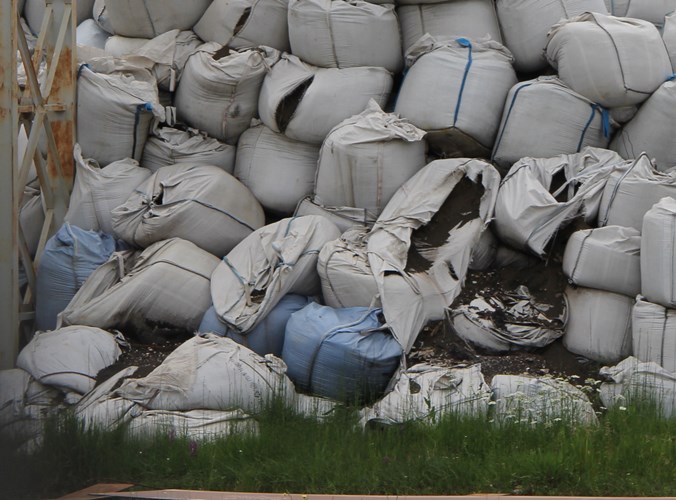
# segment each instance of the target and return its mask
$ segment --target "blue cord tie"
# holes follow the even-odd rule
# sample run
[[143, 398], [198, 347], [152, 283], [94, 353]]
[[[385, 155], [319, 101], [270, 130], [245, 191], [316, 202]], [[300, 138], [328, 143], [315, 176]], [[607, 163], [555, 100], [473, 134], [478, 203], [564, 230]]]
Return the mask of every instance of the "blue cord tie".
[[457, 122], [458, 117], [463, 95], [464, 90], [469, 72], [473, 62], [472, 55], [472, 45], [469, 39], [463, 38], [459, 38], [455, 40], [460, 46], [468, 48], [468, 58], [463, 77], [456, 105], [454, 116], [453, 126], [455, 127]]
[[666, 79], [666, 83], [667, 82], [671, 81], [676, 80], [676, 73], [671, 75]]
[[81, 74], [84, 69], [90, 69], [90, 65], [85, 63], [79, 66], [77, 74], [77, 78], [79, 78]]
[[598, 104], [591, 104], [592, 112], [582, 132], [577, 148], [577, 153], [581, 150], [585, 136], [594, 118], [597, 111], [601, 114], [602, 122], [602, 128], [603, 134], [605, 138], [610, 138], [610, 116], [608, 110]]

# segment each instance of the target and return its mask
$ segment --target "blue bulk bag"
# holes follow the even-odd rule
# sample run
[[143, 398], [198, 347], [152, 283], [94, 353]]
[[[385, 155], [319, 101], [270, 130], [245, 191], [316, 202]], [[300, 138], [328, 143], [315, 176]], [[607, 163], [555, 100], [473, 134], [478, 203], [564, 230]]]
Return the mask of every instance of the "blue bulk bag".
[[249, 332], [243, 334], [227, 326], [217, 315], [213, 306], [208, 309], [203, 318], [199, 328], [200, 333], [212, 332], [218, 335], [227, 337], [261, 355], [272, 354], [281, 358], [285, 334], [286, 325], [291, 315], [306, 306], [312, 299], [304, 296], [293, 294], [287, 294], [279, 302], [261, 322]]
[[84, 230], [66, 223], [59, 230], [46, 244], [37, 272], [36, 297], [36, 330], [52, 330], [56, 328], [57, 315], [67, 307], [73, 297], [92, 272], [107, 261], [116, 249], [116, 243], [113, 237], [101, 232]]
[[401, 347], [380, 321], [382, 310], [359, 307], [337, 309], [312, 303], [292, 315], [287, 324], [282, 356], [288, 367], [287, 374], [299, 390], [349, 403], [360, 404], [375, 400], [383, 394], [389, 381], [397, 368], [403, 352]]

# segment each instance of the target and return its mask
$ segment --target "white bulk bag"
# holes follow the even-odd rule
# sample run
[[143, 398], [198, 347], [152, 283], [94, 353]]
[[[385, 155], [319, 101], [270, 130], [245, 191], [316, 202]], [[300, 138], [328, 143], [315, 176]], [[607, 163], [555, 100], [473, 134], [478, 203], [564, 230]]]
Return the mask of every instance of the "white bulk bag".
[[494, 143], [502, 115], [502, 109], [509, 91], [518, 81], [512, 65], [512, 57], [508, 50], [498, 43], [490, 40], [473, 41], [463, 38], [441, 42], [430, 36], [424, 36], [407, 52], [406, 63], [408, 68], [393, 111], [427, 132], [426, 139], [432, 149], [439, 150], [447, 157], [489, 157]]
[[608, 226], [600, 228], [577, 231], [569, 238], [564, 254], [562, 264], [564, 273], [570, 283], [578, 286], [599, 289], [634, 297], [641, 291], [641, 266], [640, 261], [641, 239], [641, 233], [635, 229], [618, 226]]
[[495, 402], [494, 411], [494, 417], [496, 421], [502, 423], [539, 424], [550, 424], [556, 421], [562, 421], [568, 424], [594, 425], [598, 423], [594, 409], [585, 393], [568, 382], [551, 378], [539, 378], [516, 375], [497, 375], [492, 379], [491, 386]]
[[670, 58], [674, 72], [676, 72], [676, 11], [665, 17], [665, 23], [662, 36]]
[[169, 91], [174, 91], [189, 57], [203, 44], [192, 31], [181, 31], [176, 29], [159, 35], [153, 39], [133, 38], [127, 38], [119, 36], [110, 36], [105, 45], [105, 50], [107, 54], [117, 57], [142, 57], [148, 59], [154, 63], [153, 70], [160, 88]]
[[440, 367], [424, 364], [417, 364], [402, 373], [392, 391], [370, 407], [363, 408], [359, 414], [360, 425], [365, 426], [370, 422], [382, 424], [402, 424], [406, 422], [421, 422], [434, 425], [449, 414], [476, 416], [486, 415], [491, 394], [489, 386], [485, 383], [480, 364], [475, 364], [467, 368], [452, 368]]
[[256, 435], [258, 431], [258, 421], [241, 410], [224, 411], [195, 409], [187, 411], [145, 410], [134, 416], [126, 425], [127, 434], [136, 438], [149, 439], [155, 439], [159, 437], [168, 436], [172, 439], [176, 437], [193, 441], [210, 441], [225, 438], [232, 435]]
[[377, 216], [383, 209], [400, 186], [422, 168], [426, 164], [424, 132], [396, 115], [383, 112], [375, 101], [370, 101], [367, 109], [360, 114], [345, 120], [335, 127], [325, 139], [320, 152], [315, 186], [314, 201], [325, 206], [350, 206], [367, 210]]
[[254, 414], [261, 412], [277, 398], [286, 403], [293, 398], [294, 390], [290, 380], [286, 376], [286, 366], [282, 360], [270, 355], [263, 357], [229, 339], [210, 334], [187, 340], [166, 358], [163, 363], [144, 378], [126, 380], [115, 393], [122, 397], [136, 402], [147, 408], [155, 410], [183, 410], [202, 409], [226, 411], [240, 409], [247, 413]]
[[568, 320], [563, 341], [564, 347], [571, 352], [602, 363], [612, 363], [625, 358], [632, 353], [631, 313], [635, 299], [609, 292], [585, 288], [576, 288], [568, 287], [565, 292], [568, 305]]
[[294, 216], [316, 215], [320, 215], [329, 219], [337, 226], [341, 234], [349, 229], [356, 228], [368, 229], [372, 227], [378, 217], [363, 209], [351, 207], [330, 207], [321, 205], [313, 200], [312, 197], [306, 197], [297, 206]]
[[666, 172], [657, 171], [647, 155], [641, 155], [625, 169], [617, 171], [611, 174], [606, 183], [598, 214], [598, 226], [616, 225], [634, 228], [641, 231], [645, 214], [664, 197], [671, 197], [676, 199], [676, 168]]
[[111, 163], [104, 168], [100, 167], [96, 160], [83, 158], [80, 145], [76, 144], [74, 148], [76, 175], [67, 213], [64, 221], [86, 230], [99, 230], [109, 234], [113, 234], [113, 226], [111, 213], [113, 209], [125, 202], [138, 186], [139, 187], [153, 172], [139, 166], [138, 162], [129, 158]]
[[508, 168], [523, 157], [544, 158], [579, 152], [586, 146], [606, 148], [610, 140], [610, 119], [607, 111], [565, 86], [563, 82], [554, 77], [540, 77], [540, 78], [516, 84], [510, 91], [507, 97], [499, 130], [492, 154], [492, 160], [502, 168]]
[[77, 142], [80, 144], [84, 158], [93, 158], [103, 167], [115, 161], [127, 158], [140, 159], [153, 119], [164, 120], [164, 108], [160, 105], [156, 81], [149, 70], [138, 67], [127, 66], [125, 61], [115, 62], [100, 58], [97, 64], [92, 63], [81, 66], [78, 74], [77, 133]]
[[618, 18], [598, 13], [584, 13], [554, 26], [548, 35], [549, 39], [546, 51], [547, 60], [558, 72], [559, 78], [578, 93], [603, 106], [609, 107], [620, 107], [638, 104], [646, 100], [673, 72], [666, 49], [659, 32], [653, 24], [638, 19]]
[[439, 41], [464, 37], [474, 40], [484, 38], [488, 35], [493, 40], [502, 43], [502, 39], [494, 2], [493, 0], [454, 0], [441, 3], [427, 4], [421, 2], [414, 5], [400, 4], [397, 11], [401, 26], [404, 54], [426, 33], [431, 35]]
[[278, 57], [278, 53], [270, 49], [248, 49], [240, 51], [232, 51], [213, 42], [205, 45], [189, 58], [175, 96], [175, 103], [179, 120], [183, 120], [189, 125], [205, 132], [210, 136], [230, 144], [236, 144], [239, 137], [249, 126], [251, 120], [257, 112], [259, 93], [266, 72]]
[[655, 362], [669, 372], [676, 373], [676, 309], [668, 309], [656, 304], [649, 302], [644, 297], [638, 296], [632, 314], [633, 355], [644, 362]]
[[[25, 0], [24, 9], [18, 9], [19, 13], [23, 15], [34, 34], [39, 35], [46, 8], [47, 0]], [[73, 12], [76, 24], [78, 24], [92, 17], [94, 0], [77, 0], [77, 7]], [[56, 2], [52, 4], [54, 8], [54, 20], [60, 21], [63, 12], [62, 3]]]
[[617, 17], [625, 17], [642, 19], [651, 22], [660, 28], [665, 22], [665, 16], [670, 13], [676, 10], [676, 0], [652, 0], [648, 1], [642, 0], [604, 0], [611, 14]]
[[231, 175], [217, 167], [183, 164], [179, 164], [160, 169], [135, 191], [126, 202], [112, 211], [112, 221], [115, 234], [129, 243], [144, 248], [153, 243], [174, 237], [184, 238], [216, 256], [223, 256], [248, 235], [265, 224], [265, 216], [262, 208], [249, 189]]
[[229, 173], [233, 173], [235, 164], [236, 147], [219, 141], [206, 135], [194, 129], [181, 130], [167, 127], [156, 128], [146, 142], [141, 162], [144, 168], [154, 172], [163, 167], [181, 163], [195, 165], [207, 165], [216, 166]]
[[313, 192], [320, 146], [296, 141], [274, 132], [263, 124], [245, 131], [240, 137], [237, 148], [237, 156], [234, 174], [244, 185], [248, 187], [259, 202], [268, 210], [280, 214], [289, 215], [293, 213], [299, 201]]
[[505, 45], [510, 49], [515, 59], [515, 67], [519, 72], [530, 73], [539, 71], [547, 68], [547, 61], [544, 54], [547, 43], [547, 35], [551, 27], [562, 19], [567, 19], [581, 14], [585, 12], [599, 12], [605, 14], [609, 13], [603, 0], [497, 0], [496, 7]]
[[643, 220], [641, 246], [641, 292], [648, 301], [670, 308], [676, 308], [676, 198], [669, 197], [662, 199], [647, 212]]
[[141, 410], [134, 402], [117, 397], [112, 394], [113, 389], [117, 387], [124, 378], [130, 377], [139, 369], [135, 365], [123, 369], [99, 384], [82, 398], [78, 402], [74, 409], [74, 415], [83, 426], [85, 430], [93, 429], [107, 431], [112, 431], [129, 422], [133, 413], [137, 413]]
[[140, 340], [157, 341], [156, 337], [177, 332], [192, 332], [196, 330], [211, 301], [209, 291], [211, 274], [218, 264], [219, 259], [189, 242], [178, 238], [172, 238], [152, 245], [136, 258], [128, 253], [114, 253], [109, 261], [94, 272], [80, 289], [64, 312], [60, 316], [60, 324], [65, 325], [83, 324], [107, 329], [114, 328], [135, 333]]
[[71, 391], [81, 394], [85, 394], [94, 388], [98, 372], [114, 363], [121, 354], [118, 342], [125, 340], [98, 328], [82, 326], [72, 326], [47, 332], [39, 332], [19, 354], [17, 360], [17, 367], [26, 370], [39, 382], [58, 388], [66, 392]]
[[76, 32], [76, 39], [78, 46], [83, 45], [81, 46], [94, 47], [100, 49], [105, 49], [106, 41], [111, 35], [99, 27], [93, 19], [88, 19], [78, 24]]
[[331, 130], [344, 120], [362, 112], [372, 98], [383, 108], [387, 103], [393, 83], [392, 75], [386, 69], [373, 67], [337, 68], [318, 68], [305, 63], [295, 56], [285, 54], [275, 65], [264, 80], [259, 99], [259, 113], [262, 121], [273, 131], [282, 133], [295, 140], [311, 143], [321, 144]]
[[234, 48], [248, 48], [262, 46], [268, 46], [284, 52], [290, 51], [288, 32], [288, 0], [214, 0], [194, 27], [195, 33], [203, 40], [207, 42], [214, 42]]
[[[515, 163], [503, 180], [497, 199], [494, 227], [497, 236], [504, 242], [518, 249], [531, 252], [542, 257], [545, 253], [547, 244], [560, 227], [579, 215], [584, 215], [588, 222], [594, 222], [607, 177], [626, 163], [615, 152], [593, 148], [587, 148], [580, 153], [569, 155], [562, 155], [551, 158], [525, 158]], [[566, 182], [557, 192], [552, 188], [555, 176], [564, 177]]]
[[212, 0], [191, 0], [187, 2], [183, 0], [105, 0], [94, 12], [95, 19], [105, 17], [105, 22], [97, 21], [108, 31], [114, 34], [128, 37], [145, 38], [150, 39], [174, 29], [185, 30], [191, 29], [200, 18], [210, 4]]
[[318, 253], [325, 244], [339, 237], [339, 231], [331, 221], [319, 215], [285, 219], [257, 230], [238, 245], [225, 257], [212, 276], [211, 291], [214, 308], [219, 318], [235, 330], [245, 333], [255, 327], [277, 304], [288, 292], [311, 297], [319, 291], [320, 285], [316, 269]]
[[616, 151], [626, 159], [634, 159], [644, 152], [650, 157], [654, 159], [658, 169], [664, 171], [676, 166], [676, 143], [672, 128], [676, 120], [676, 79], [672, 78], [657, 89], [640, 108], [635, 116], [616, 135], [608, 148]]
[[30, 255], [34, 257], [37, 251], [45, 219], [45, 212], [43, 198], [40, 190], [26, 187], [21, 201], [19, 213], [19, 223], [27, 245]]
[[340, 0], [289, 0], [288, 24], [291, 52], [302, 60], [314, 65], [327, 68], [334, 67], [343, 68], [365, 66], [382, 67], [394, 73], [402, 68], [403, 59], [401, 49], [399, 27], [393, 4], [378, 5], [359, 0], [344, 1]]
[[619, 405], [624, 406], [635, 401], [639, 404], [645, 404], [646, 400], [655, 403], [659, 412], [666, 418], [671, 418], [676, 415], [676, 373], [669, 372], [653, 362], [640, 362], [636, 357], [629, 357], [615, 366], [601, 368], [600, 375], [608, 380], [600, 386], [600, 395], [602, 403], [607, 407], [611, 407]]

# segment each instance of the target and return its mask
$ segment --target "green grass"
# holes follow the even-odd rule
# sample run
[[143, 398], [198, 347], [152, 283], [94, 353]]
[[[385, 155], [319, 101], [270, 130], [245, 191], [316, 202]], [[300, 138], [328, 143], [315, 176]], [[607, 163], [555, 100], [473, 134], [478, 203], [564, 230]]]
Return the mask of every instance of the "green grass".
[[127, 482], [150, 488], [179, 488], [240, 491], [387, 494], [462, 494], [484, 492], [531, 494], [653, 496], [676, 495], [676, 420], [661, 420], [653, 409], [642, 405], [607, 411], [598, 427], [572, 428], [562, 423], [546, 426], [491, 425], [484, 419], [446, 418], [433, 428], [418, 425], [362, 430], [356, 428], [354, 416], [344, 411], [323, 424], [274, 408], [260, 418], [260, 435], [234, 436], [208, 443], [191, 444], [188, 440], [159, 436], [152, 440], [127, 437], [123, 429], [112, 432], [83, 431], [73, 419], [49, 425], [43, 448], [32, 456], [20, 456], [9, 443], [3, 443], [0, 455], [0, 498], [44, 498], [79, 489], [97, 482]]

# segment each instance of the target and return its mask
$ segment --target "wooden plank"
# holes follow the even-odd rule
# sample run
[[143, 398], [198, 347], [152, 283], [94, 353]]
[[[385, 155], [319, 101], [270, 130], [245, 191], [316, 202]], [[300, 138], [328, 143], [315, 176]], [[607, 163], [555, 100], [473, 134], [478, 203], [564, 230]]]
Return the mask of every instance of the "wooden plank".
[[110, 484], [104, 483], [100, 483], [78, 491], [66, 495], [55, 500], [91, 500], [94, 498], [103, 498], [113, 496], [132, 487], [134, 484], [120, 483], [114, 483]]

